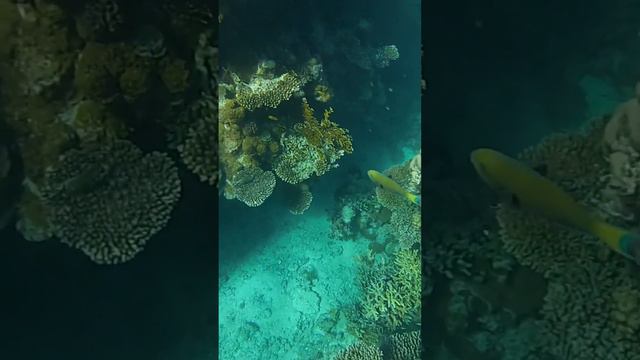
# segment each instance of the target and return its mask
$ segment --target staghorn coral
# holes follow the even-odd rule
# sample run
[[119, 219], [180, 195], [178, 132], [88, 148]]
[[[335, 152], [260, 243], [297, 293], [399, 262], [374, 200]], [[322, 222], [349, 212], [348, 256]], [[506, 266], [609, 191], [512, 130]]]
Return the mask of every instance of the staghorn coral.
[[388, 339], [390, 351], [390, 360], [421, 360], [421, 352], [422, 344], [420, 334], [420, 329], [415, 331], [392, 334]]
[[90, 145], [65, 152], [59, 164], [47, 171], [44, 184], [40, 189], [46, 206], [50, 209], [56, 236], [64, 243], [83, 252], [95, 262], [101, 264], [116, 264], [128, 261], [143, 249], [148, 240], [165, 226], [170, 217], [170, 213], [180, 197], [180, 182], [175, 164], [167, 155], [157, 152], [144, 155], [136, 146], [126, 140], [119, 140], [109, 145]]
[[232, 192], [233, 196], [247, 205], [251, 207], [256, 207], [261, 205], [272, 193], [276, 182], [275, 175], [270, 171], [264, 171], [257, 167], [249, 167], [241, 170], [234, 175], [228, 182], [228, 191]]
[[346, 349], [339, 353], [333, 360], [383, 360], [383, 355], [380, 349], [374, 346], [369, 345], [361, 343], [351, 345]]
[[[501, 205], [496, 214], [500, 229], [500, 234], [506, 250], [513, 254], [520, 263], [548, 276], [563, 270], [568, 264], [585, 263], [597, 258], [607, 251], [603, 244], [591, 236], [554, 224], [542, 217], [520, 211]], [[606, 175], [608, 167], [605, 161], [600, 144], [604, 122], [598, 121], [589, 126], [583, 134], [560, 134], [550, 136], [534, 147], [527, 149], [522, 155], [523, 160], [532, 166], [545, 168], [545, 176], [549, 178], [579, 201], [591, 205], [599, 205], [601, 192], [606, 186]]]
[[294, 133], [281, 138], [282, 152], [274, 166], [275, 173], [284, 181], [292, 184], [296, 184], [309, 178], [313, 175], [321, 176], [332, 168], [337, 166], [337, 161], [345, 154], [353, 153], [352, 141], [351, 137], [346, 129], [341, 128], [329, 119], [333, 109], [325, 110], [323, 117], [320, 121], [314, 117], [313, 112], [307, 101], [303, 97], [303, 111], [304, 121], [294, 125]]
[[254, 77], [249, 84], [238, 81], [236, 84], [236, 100], [241, 106], [250, 111], [262, 107], [266, 107], [277, 108], [280, 103], [289, 99], [295, 93], [299, 91], [303, 83], [295, 72], [291, 71], [283, 74], [278, 77], [271, 79], [267, 79], [260, 77]]
[[330, 117], [333, 112], [332, 108], [325, 109], [322, 120], [316, 119], [314, 115], [314, 109], [309, 105], [307, 99], [302, 99], [304, 121], [294, 125], [295, 131], [303, 135], [309, 142], [313, 146], [324, 149], [324, 155], [328, 158], [328, 162], [332, 163], [346, 153], [348, 154], [353, 153], [352, 140], [349, 134], [348, 130], [339, 127], [336, 123], [331, 121]]
[[[360, 286], [363, 293], [361, 301], [357, 307], [357, 319], [352, 318], [351, 320], [366, 331], [380, 334], [397, 330], [402, 326], [414, 325], [419, 319], [421, 303], [421, 258], [418, 251], [402, 249], [394, 253], [391, 263], [381, 262], [371, 259], [362, 258], [359, 279]], [[366, 341], [366, 337], [361, 338]]]

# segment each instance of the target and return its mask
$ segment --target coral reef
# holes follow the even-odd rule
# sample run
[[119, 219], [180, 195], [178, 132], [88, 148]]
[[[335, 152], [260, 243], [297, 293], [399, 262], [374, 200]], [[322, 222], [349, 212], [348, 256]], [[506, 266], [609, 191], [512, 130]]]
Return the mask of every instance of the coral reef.
[[[380, 187], [376, 188], [376, 195], [380, 204], [391, 211], [390, 223], [394, 233], [397, 237], [399, 242], [402, 247], [409, 248], [416, 244], [420, 244], [421, 234], [421, 209], [403, 197], [395, 193]], [[414, 181], [421, 179], [415, 175], [415, 161], [409, 161], [399, 166], [395, 166], [385, 171], [386, 175], [390, 177], [396, 182], [408, 191], [420, 190], [420, 184]]]
[[[25, 2], [0, 1], [2, 45], [0, 49], [2, 85], [2, 138], [0, 142], [0, 170], [4, 173], [5, 121], [16, 143], [9, 147], [11, 180], [23, 184], [22, 189], [11, 186], [15, 195], [5, 198], [16, 210], [16, 227], [27, 240], [40, 241], [54, 237], [82, 251], [98, 263], [119, 263], [127, 261], [140, 251], [151, 236], [164, 227], [180, 194], [180, 182], [175, 164], [168, 154], [156, 151], [146, 154], [140, 149], [159, 149], [157, 136], [175, 140], [170, 146], [190, 170], [210, 184], [217, 184], [217, 85], [215, 38], [200, 20], [210, 5], [174, 4], [174, 14], [165, 12], [173, 1], [160, 1], [158, 10], [150, 11], [142, 22], [138, 17], [140, 9], [116, 0], [95, 0], [77, 3], [41, 0]], [[179, 21], [190, 34], [173, 32]], [[0, 223], [5, 220], [5, 206], [0, 205]], [[4, 191], [4, 175], [0, 172], [0, 191]], [[193, 81], [199, 74], [205, 78], [203, 84]], [[169, 27], [153, 25], [168, 19]], [[192, 26], [195, 20], [202, 28]]]
[[128, 261], [143, 249], [148, 239], [164, 227], [169, 220], [170, 214], [180, 195], [180, 182], [175, 165], [167, 155], [156, 152], [145, 155], [129, 141], [119, 140], [108, 146], [87, 146], [65, 152], [59, 164], [47, 171], [44, 184], [40, 189], [45, 204], [50, 210], [55, 234], [65, 243], [82, 251], [94, 261], [101, 264], [115, 264]]
[[342, 156], [353, 152], [352, 141], [346, 129], [341, 128], [329, 119], [333, 109], [325, 110], [323, 118], [318, 121], [313, 114], [313, 110], [305, 99], [303, 99], [303, 108], [304, 122], [295, 124], [294, 128], [295, 134], [285, 136], [281, 141], [283, 149], [281, 154], [274, 167], [276, 174], [284, 181], [291, 184], [297, 184], [309, 178], [313, 175], [321, 176], [331, 169]]

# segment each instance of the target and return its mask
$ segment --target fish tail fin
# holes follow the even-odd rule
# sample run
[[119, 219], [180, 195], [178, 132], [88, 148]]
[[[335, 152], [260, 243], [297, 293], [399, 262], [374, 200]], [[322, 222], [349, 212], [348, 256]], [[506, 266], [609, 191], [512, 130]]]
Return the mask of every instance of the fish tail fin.
[[411, 194], [413, 193], [407, 193], [407, 196], [408, 200], [417, 205], [421, 205], [421, 195]]
[[609, 224], [603, 221], [598, 221], [593, 228], [593, 233], [612, 249], [628, 258], [636, 261], [640, 261], [640, 258], [636, 258], [634, 250], [640, 248], [640, 235], [623, 229]]

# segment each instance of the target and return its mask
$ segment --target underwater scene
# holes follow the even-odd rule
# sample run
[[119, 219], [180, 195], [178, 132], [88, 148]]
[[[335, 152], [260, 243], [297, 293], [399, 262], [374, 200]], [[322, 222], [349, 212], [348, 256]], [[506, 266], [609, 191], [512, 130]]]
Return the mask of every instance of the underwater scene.
[[640, 359], [640, 194], [638, 186], [640, 179], [640, 1], [500, 1], [424, 2], [425, 90], [423, 108], [424, 144], [424, 233], [425, 299], [422, 310], [426, 358], [437, 360], [627, 360]]
[[227, 360], [245, 359], [412, 360], [420, 358], [421, 274], [421, 151], [420, 2], [312, 1], [287, 1], [228, 0], [220, 2], [219, 157], [219, 358]]
[[46, 359], [213, 359], [216, 355], [216, 290], [217, 148], [217, 6], [210, 1], [190, 0], [127, 1], [115, 0], [0, 0], [0, 237], [2, 300], [1, 359]]

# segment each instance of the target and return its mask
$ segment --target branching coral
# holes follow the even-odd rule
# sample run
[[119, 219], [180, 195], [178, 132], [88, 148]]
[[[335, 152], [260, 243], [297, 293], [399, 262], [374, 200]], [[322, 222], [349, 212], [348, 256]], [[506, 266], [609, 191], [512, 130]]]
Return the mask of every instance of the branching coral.
[[319, 177], [337, 165], [337, 161], [343, 156], [353, 152], [352, 140], [346, 129], [341, 128], [335, 123], [330, 120], [331, 109], [325, 110], [322, 120], [318, 120], [314, 117], [313, 110], [305, 99], [303, 99], [303, 111], [304, 121], [294, 126], [294, 134], [284, 136], [282, 140], [282, 153], [274, 166], [277, 175], [284, 181], [292, 184], [296, 184], [309, 178], [314, 174]]
[[146, 155], [129, 141], [119, 140], [110, 145], [87, 146], [65, 152], [59, 165], [47, 171], [44, 185], [40, 189], [46, 205], [50, 208], [56, 236], [63, 242], [82, 251], [94, 261], [101, 264], [116, 264], [130, 260], [143, 249], [147, 241], [167, 224], [172, 210], [180, 196], [180, 182], [174, 162], [165, 154], [156, 152]]
[[365, 323], [361, 327], [372, 327], [366, 331], [375, 333], [393, 332], [401, 326], [413, 325], [418, 320], [420, 312], [421, 286], [421, 258], [416, 250], [399, 250], [394, 254], [392, 263], [378, 262], [372, 259], [363, 259], [360, 276], [360, 285], [363, 293], [361, 302], [358, 307], [360, 319], [352, 321]]

